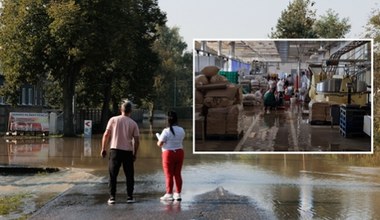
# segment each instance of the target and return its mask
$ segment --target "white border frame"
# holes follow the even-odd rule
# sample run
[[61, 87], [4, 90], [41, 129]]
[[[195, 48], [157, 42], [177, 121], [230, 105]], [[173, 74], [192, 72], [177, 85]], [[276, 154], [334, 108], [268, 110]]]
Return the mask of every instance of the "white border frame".
[[[194, 38], [192, 47], [193, 53], [193, 119], [192, 123], [193, 127], [193, 154], [254, 154], [258, 155], [263, 154], [277, 154], [281, 155], [286, 154], [292, 155], [293, 154], [373, 154], [374, 152], [373, 131], [374, 133], [374, 102], [373, 104], [374, 96], [374, 57], [374, 40], [366, 38], [359, 39], [352, 38], [344, 39], [331, 39], [319, 38], [303, 39], [297, 38], [281, 39], [257, 38], [250, 39], [252, 38], [201, 38], [203, 39]], [[291, 151], [287, 152], [265, 151], [253, 151], [249, 152], [243, 151], [195, 151], [195, 101], [195, 86], [194, 82], [195, 74], [195, 41], [358, 41], [358, 40], [371, 42], [371, 93], [370, 97], [371, 105], [371, 151], [345, 151], [347, 152], [339, 151], [325, 151], [321, 152], [317, 151]]]

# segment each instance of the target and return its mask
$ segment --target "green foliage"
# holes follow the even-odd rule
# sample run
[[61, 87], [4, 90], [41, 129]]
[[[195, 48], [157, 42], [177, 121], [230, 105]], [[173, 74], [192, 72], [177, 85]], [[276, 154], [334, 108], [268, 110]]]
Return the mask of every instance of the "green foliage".
[[80, 107], [94, 107], [103, 106], [103, 119], [107, 121], [111, 100], [118, 103], [121, 98], [129, 98], [138, 103], [143, 97], [150, 96], [153, 85], [153, 75], [159, 63], [157, 53], [152, 50], [152, 44], [158, 38], [156, 26], [165, 24], [166, 16], [159, 8], [156, 0], [117, 0], [113, 1], [103, 0], [85, 0], [81, 1], [69, 0], [58, 1], [48, 0], [25, 0], [21, 1], [3, 0], [0, 21], [0, 59], [2, 70], [6, 80], [6, 84], [2, 89], [3, 95], [10, 97], [13, 104], [17, 103], [20, 86], [25, 83], [34, 83], [42, 81], [46, 81], [48, 103], [57, 106], [62, 106], [64, 113], [65, 134], [73, 136], [72, 109], [72, 100], [75, 94]]
[[271, 33], [271, 38], [314, 38], [317, 36], [312, 27], [315, 21], [315, 10], [309, 9], [310, 0], [295, 0], [289, 4], [286, 10], [282, 11], [281, 16], [278, 20], [275, 31]]
[[[374, 9], [372, 12], [372, 14], [366, 26], [366, 37], [371, 38], [373, 38], [375, 43], [374, 48], [374, 52], [379, 53], [380, 33], [380, 9]], [[376, 64], [380, 65], [380, 63], [378, 63]]]
[[158, 54], [160, 58], [160, 67], [155, 71], [154, 82], [154, 103], [147, 105], [151, 107], [153, 105], [160, 109], [166, 110], [178, 106], [191, 106], [192, 100], [192, 85], [191, 81], [192, 77], [192, 57], [191, 53], [186, 53], [185, 50], [187, 46], [179, 34], [179, 28], [177, 27], [169, 28], [165, 26], [161, 26], [157, 29], [160, 36], [154, 44], [153, 48]]
[[320, 38], [343, 38], [350, 30], [351, 26], [349, 23], [349, 19], [347, 18], [339, 19], [339, 14], [335, 12], [331, 9], [327, 9], [326, 15], [322, 15], [319, 20], [317, 20], [314, 24], [314, 30]]
[[343, 38], [350, 30], [351, 26], [348, 18], [339, 19], [338, 13], [336, 13], [331, 9], [327, 10], [326, 15], [323, 15], [318, 19], [315, 18], [316, 10], [312, 9], [313, 5], [317, 3], [307, 0], [295, 0], [288, 4], [290, 5], [282, 12], [277, 24], [275, 30], [272, 29], [271, 38]]
[[16, 104], [18, 100], [18, 94], [20, 86], [26, 83], [37, 83], [41, 78], [41, 72], [46, 72], [47, 60], [44, 51], [48, 39], [47, 26], [49, 20], [44, 7], [46, 1], [40, 0], [25, 0], [20, 2], [16, 1], [2, 1], [3, 6], [0, 19], [0, 45], [1, 51], [0, 56], [2, 71], [5, 77], [6, 83], [2, 90], [2, 94], [10, 98], [8, 102]]

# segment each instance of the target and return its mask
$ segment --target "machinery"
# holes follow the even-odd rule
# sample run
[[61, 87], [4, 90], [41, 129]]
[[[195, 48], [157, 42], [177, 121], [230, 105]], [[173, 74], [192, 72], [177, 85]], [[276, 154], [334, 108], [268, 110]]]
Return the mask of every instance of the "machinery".
[[[312, 74], [311, 84], [309, 92], [309, 95], [312, 100], [333, 102], [337, 104], [356, 104], [364, 107], [370, 101], [369, 97], [370, 91], [370, 80], [371, 76], [370, 72], [371, 66], [369, 60], [365, 58], [345, 59], [339, 59], [342, 55], [366, 43], [365, 41], [353, 41], [332, 54], [326, 62], [326, 66], [318, 65], [310, 65], [309, 70]], [[342, 70], [343, 74], [336, 74], [337, 70]]]

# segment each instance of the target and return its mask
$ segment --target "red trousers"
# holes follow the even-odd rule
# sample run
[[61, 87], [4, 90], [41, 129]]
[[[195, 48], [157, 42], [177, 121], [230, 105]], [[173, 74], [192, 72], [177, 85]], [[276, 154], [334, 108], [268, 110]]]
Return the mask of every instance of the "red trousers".
[[166, 193], [172, 194], [173, 193], [173, 189], [174, 181], [175, 180], [176, 187], [176, 191], [177, 193], [181, 193], [182, 187], [182, 182], [181, 171], [183, 163], [184, 157], [184, 153], [183, 149], [179, 149], [174, 151], [172, 150], [167, 150], [162, 152], [162, 163], [165, 176], [166, 186]]

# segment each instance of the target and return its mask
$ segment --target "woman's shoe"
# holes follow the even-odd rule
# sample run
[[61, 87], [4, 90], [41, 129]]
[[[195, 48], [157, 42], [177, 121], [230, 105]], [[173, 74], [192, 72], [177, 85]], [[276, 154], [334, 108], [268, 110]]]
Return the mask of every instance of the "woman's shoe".
[[173, 199], [177, 201], [181, 201], [182, 200], [181, 195], [180, 193], [174, 193], [173, 198]]
[[160, 198], [160, 200], [167, 201], [173, 201], [174, 200], [173, 195], [174, 194], [170, 194], [166, 193], [165, 195]]

